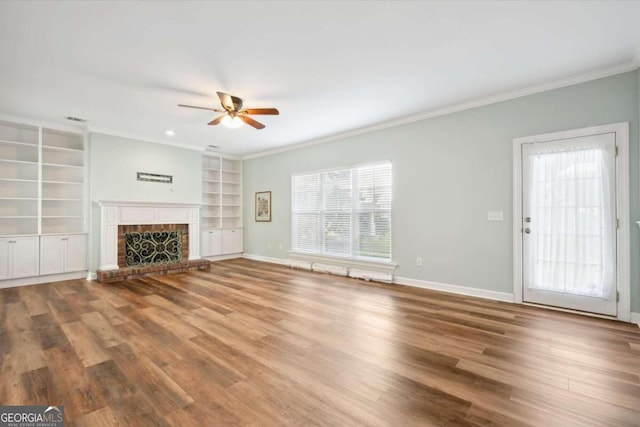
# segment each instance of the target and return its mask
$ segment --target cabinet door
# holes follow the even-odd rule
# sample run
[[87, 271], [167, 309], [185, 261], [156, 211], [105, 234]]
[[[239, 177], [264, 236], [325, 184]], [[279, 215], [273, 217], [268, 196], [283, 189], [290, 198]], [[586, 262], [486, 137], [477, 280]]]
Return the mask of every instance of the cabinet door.
[[65, 272], [73, 272], [86, 270], [86, 235], [72, 235], [67, 237], [66, 244]]
[[0, 239], [0, 280], [7, 279], [10, 277], [10, 273], [9, 269], [10, 263], [10, 246], [9, 239]]
[[60, 236], [44, 236], [40, 238], [40, 273], [43, 275], [64, 273], [65, 245], [64, 237]]
[[201, 235], [202, 247], [202, 252], [201, 256], [205, 257], [210, 256], [217, 256], [222, 254], [222, 234], [221, 230], [204, 230]]
[[19, 238], [12, 238], [11, 241], [16, 243], [11, 243], [11, 276], [15, 278], [23, 277], [36, 276], [39, 274], [39, 237], [21, 237]]
[[241, 253], [243, 249], [243, 236], [242, 229], [225, 229], [222, 233], [222, 249], [224, 254], [228, 254]]

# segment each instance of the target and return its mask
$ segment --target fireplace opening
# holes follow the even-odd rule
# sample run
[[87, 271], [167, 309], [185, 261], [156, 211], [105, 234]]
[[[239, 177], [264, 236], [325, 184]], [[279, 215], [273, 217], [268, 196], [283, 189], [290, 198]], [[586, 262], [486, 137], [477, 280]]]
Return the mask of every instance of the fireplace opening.
[[153, 266], [178, 264], [189, 259], [189, 233], [187, 224], [152, 224], [148, 225], [118, 225], [118, 268], [140, 268]]
[[174, 263], [182, 261], [182, 231], [156, 231], [154, 232], [131, 232], [125, 234], [125, 263], [127, 267], [156, 265]]

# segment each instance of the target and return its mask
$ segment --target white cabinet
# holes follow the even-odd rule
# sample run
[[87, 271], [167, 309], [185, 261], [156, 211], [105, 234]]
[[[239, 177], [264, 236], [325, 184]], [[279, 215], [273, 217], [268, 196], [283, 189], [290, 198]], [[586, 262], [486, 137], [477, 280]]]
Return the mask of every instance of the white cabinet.
[[0, 239], [0, 279], [18, 278], [38, 275], [38, 262], [39, 258], [38, 237], [34, 236], [31, 237], [20, 237], [4, 238]]
[[0, 239], [0, 280], [8, 279], [10, 276], [10, 246], [9, 239]]
[[223, 254], [228, 254], [241, 253], [243, 250], [243, 230], [239, 228], [235, 229], [222, 229], [222, 248]]
[[73, 235], [59, 236], [41, 236], [40, 241], [40, 274], [45, 275], [81, 271], [86, 269], [86, 235]]
[[205, 257], [212, 256], [217, 256], [222, 254], [222, 230], [206, 230], [201, 233], [201, 256]]

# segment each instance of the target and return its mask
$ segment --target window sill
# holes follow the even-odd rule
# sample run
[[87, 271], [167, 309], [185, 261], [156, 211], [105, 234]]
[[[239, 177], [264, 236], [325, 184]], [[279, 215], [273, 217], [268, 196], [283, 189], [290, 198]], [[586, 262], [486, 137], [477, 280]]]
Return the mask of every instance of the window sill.
[[341, 266], [363, 268], [386, 273], [392, 273], [397, 267], [397, 263], [386, 261], [374, 261], [361, 259], [349, 258], [335, 257], [323, 255], [310, 254], [290, 251], [288, 254], [291, 259], [312, 262], [319, 262]]

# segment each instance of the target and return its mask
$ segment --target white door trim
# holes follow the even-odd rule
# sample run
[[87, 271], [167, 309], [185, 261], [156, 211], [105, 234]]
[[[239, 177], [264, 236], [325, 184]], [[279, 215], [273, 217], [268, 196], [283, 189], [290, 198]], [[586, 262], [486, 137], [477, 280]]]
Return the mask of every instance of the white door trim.
[[630, 241], [629, 196], [629, 122], [613, 124], [589, 127], [526, 137], [514, 138], [513, 143], [513, 209], [514, 281], [513, 286], [515, 303], [523, 303], [522, 286], [523, 281], [522, 268], [522, 144], [573, 138], [605, 133], [615, 133], [616, 146], [618, 147], [618, 155], [616, 159], [616, 203], [619, 225], [617, 236], [617, 287], [619, 295], [617, 320], [630, 322]]

